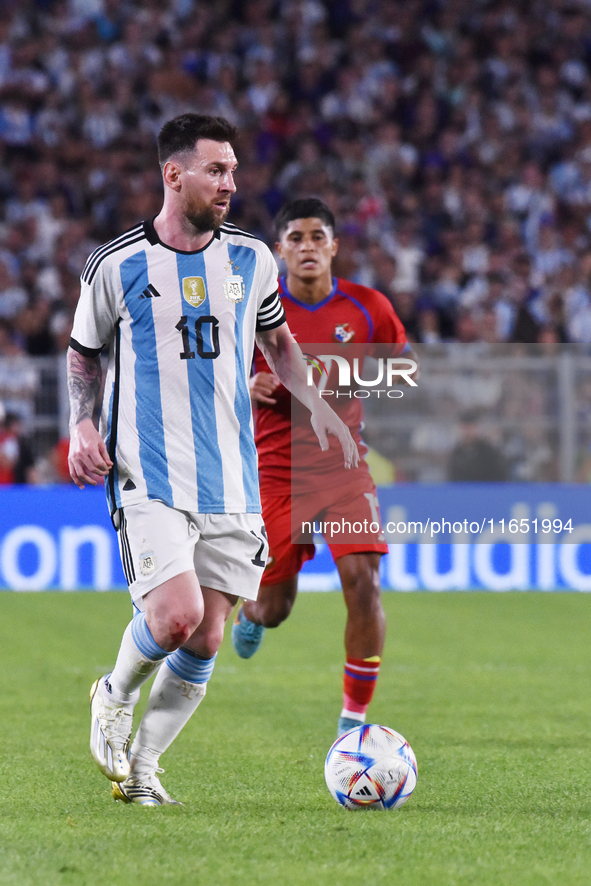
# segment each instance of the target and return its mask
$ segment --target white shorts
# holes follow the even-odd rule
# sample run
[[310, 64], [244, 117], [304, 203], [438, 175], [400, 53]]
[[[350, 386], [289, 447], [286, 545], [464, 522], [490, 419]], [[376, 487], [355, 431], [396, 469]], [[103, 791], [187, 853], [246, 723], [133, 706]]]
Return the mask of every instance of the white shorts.
[[201, 585], [232, 595], [255, 600], [267, 558], [268, 546], [261, 514], [202, 514], [174, 509], [157, 500], [148, 500], [119, 510], [116, 515], [120, 524], [117, 532], [123, 569], [134, 604], [143, 610], [143, 597], [150, 591], [174, 576], [193, 569]]

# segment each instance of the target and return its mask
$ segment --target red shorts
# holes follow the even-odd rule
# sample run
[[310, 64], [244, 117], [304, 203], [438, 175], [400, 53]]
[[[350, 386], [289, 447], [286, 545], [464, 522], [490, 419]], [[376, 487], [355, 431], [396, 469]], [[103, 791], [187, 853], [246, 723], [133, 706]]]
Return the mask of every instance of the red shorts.
[[[368, 472], [360, 471], [356, 477], [353, 489], [350, 482], [346, 488], [336, 486], [310, 496], [296, 496], [292, 498], [289, 485], [277, 484], [273, 491], [261, 489], [263, 517], [269, 542], [269, 555], [261, 584], [271, 585], [292, 577], [300, 571], [304, 562], [313, 558], [315, 551], [311, 533], [300, 534], [294, 530], [306, 523], [313, 523], [313, 527], [317, 532], [320, 525], [334, 560], [351, 553], [388, 552], [379, 520], [378, 502], [375, 487]], [[376, 525], [376, 515], [379, 532], [363, 531], [361, 540], [356, 542], [348, 535], [346, 543], [334, 541], [331, 535], [335, 523], [367, 526]], [[293, 543], [298, 535], [302, 542]]]

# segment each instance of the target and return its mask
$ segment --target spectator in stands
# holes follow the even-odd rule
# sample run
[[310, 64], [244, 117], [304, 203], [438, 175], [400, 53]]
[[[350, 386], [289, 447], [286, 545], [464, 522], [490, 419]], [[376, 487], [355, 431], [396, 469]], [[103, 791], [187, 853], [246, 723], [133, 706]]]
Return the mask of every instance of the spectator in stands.
[[57, 443], [41, 456], [30, 466], [27, 474], [28, 482], [38, 485], [46, 485], [60, 483], [71, 483], [68, 464], [69, 438], [62, 438]]
[[0, 320], [0, 398], [3, 402], [6, 412], [11, 412], [25, 420], [33, 414], [34, 408], [34, 398], [38, 383], [37, 372], [32, 362], [19, 343], [12, 327], [6, 320]]
[[13, 319], [26, 307], [28, 301], [26, 292], [19, 280], [18, 274], [12, 273], [8, 264], [4, 261], [0, 259], [0, 318]]
[[5, 453], [11, 452], [11, 468], [12, 476], [10, 482], [17, 484], [23, 484], [32, 482], [32, 476], [31, 472], [34, 462], [30, 441], [24, 433], [22, 419], [16, 413], [6, 413], [3, 424], [4, 441], [0, 445], [0, 449]]
[[8, 485], [15, 482], [15, 467], [17, 463], [19, 454], [18, 438], [14, 429], [7, 421], [7, 416], [3, 406], [0, 402], [0, 485]]
[[507, 466], [499, 447], [490, 440], [485, 433], [481, 421], [481, 416], [477, 411], [472, 410], [464, 413], [461, 418], [460, 429], [460, 439], [451, 452], [448, 464], [448, 477], [449, 481], [470, 482], [497, 482], [507, 480], [508, 476]]

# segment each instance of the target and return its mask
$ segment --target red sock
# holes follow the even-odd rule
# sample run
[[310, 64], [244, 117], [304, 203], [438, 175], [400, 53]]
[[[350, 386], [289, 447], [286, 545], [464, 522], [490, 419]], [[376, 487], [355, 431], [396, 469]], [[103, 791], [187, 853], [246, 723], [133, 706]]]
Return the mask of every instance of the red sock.
[[352, 715], [354, 719], [363, 719], [373, 695], [379, 672], [381, 660], [379, 655], [364, 659], [356, 659], [347, 657], [344, 672], [344, 696], [342, 717]]

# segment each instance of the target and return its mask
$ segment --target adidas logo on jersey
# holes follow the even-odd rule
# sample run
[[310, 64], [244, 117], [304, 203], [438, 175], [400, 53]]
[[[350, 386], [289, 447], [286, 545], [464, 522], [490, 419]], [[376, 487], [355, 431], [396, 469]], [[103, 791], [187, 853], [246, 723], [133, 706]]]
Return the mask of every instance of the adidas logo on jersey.
[[147, 288], [143, 290], [139, 297], [140, 299], [147, 298], [157, 297], [161, 297], [161, 295], [152, 284], [149, 284]]

